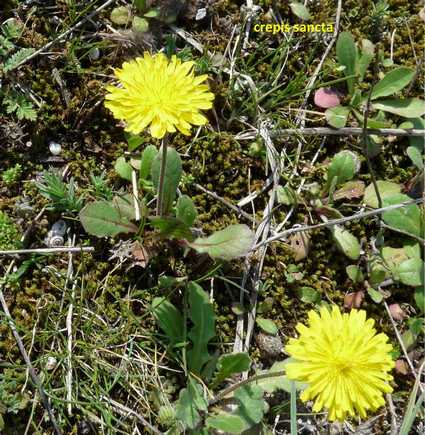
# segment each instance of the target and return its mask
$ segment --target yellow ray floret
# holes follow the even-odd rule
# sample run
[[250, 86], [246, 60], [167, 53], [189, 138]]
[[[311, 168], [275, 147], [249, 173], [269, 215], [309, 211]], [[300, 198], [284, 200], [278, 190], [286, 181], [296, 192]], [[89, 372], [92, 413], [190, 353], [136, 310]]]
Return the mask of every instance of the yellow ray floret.
[[395, 365], [389, 353], [392, 349], [385, 334], [375, 332], [373, 319], [366, 319], [366, 313], [362, 310], [353, 310], [349, 313], [342, 314], [335, 305], [331, 311], [325, 308], [321, 309], [319, 314], [314, 311], [309, 311], [309, 325], [298, 324], [296, 328], [300, 335], [298, 339], [290, 339], [286, 349], [294, 360], [286, 365], [287, 378], [307, 383], [308, 387], [301, 393], [301, 400], [305, 401], [314, 400], [313, 411], [318, 412], [324, 408], [328, 409], [328, 419], [342, 421], [349, 415], [365, 418], [368, 411], [374, 411], [385, 404], [383, 393], [393, 392], [389, 382], [393, 379], [389, 373]]
[[105, 105], [113, 114], [115, 118], [126, 122], [126, 130], [136, 135], [149, 126], [151, 135], [157, 138], [161, 138], [168, 132], [172, 133], [178, 130], [186, 135], [190, 134], [191, 125], [203, 125], [207, 123], [207, 118], [199, 111], [211, 109], [214, 96], [203, 82], [207, 79], [207, 75], [195, 76], [193, 70], [194, 62], [183, 62], [174, 55], [169, 61], [164, 54], [160, 53], [153, 56], [146, 52], [143, 57], [139, 57], [123, 64], [121, 69], [115, 70], [115, 75], [120, 83], [120, 87], [110, 86], [106, 87]]

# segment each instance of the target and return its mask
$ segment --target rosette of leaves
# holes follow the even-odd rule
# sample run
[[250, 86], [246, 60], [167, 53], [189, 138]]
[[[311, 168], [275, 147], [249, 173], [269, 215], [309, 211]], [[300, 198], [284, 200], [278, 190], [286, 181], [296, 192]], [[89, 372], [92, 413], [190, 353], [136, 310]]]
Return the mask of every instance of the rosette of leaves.
[[[342, 32], [338, 37], [336, 48], [337, 60], [346, 78], [349, 101], [348, 105], [339, 105], [326, 110], [325, 115], [328, 123], [335, 128], [345, 127], [351, 115], [363, 126], [363, 109], [369, 98], [369, 91], [364, 92], [361, 85], [368, 69], [375, 56], [375, 45], [370, 41], [363, 38], [360, 50], [350, 32]], [[370, 95], [372, 114], [367, 121], [367, 128], [386, 128], [391, 127], [391, 123], [386, 119], [386, 114], [393, 114], [407, 118], [420, 118], [425, 112], [425, 102], [418, 98], [402, 98], [396, 95], [411, 82], [415, 75], [415, 71], [406, 67], [398, 67], [383, 75], [374, 86]]]
[[[121, 234], [137, 234], [147, 220], [153, 228], [157, 230], [162, 238], [180, 240], [187, 248], [191, 248], [201, 253], [207, 253], [210, 257], [225, 260], [229, 260], [247, 255], [254, 243], [254, 235], [251, 229], [243, 224], [231, 225], [206, 237], [196, 237], [193, 229], [197, 216], [197, 210], [191, 198], [186, 195], [180, 195], [177, 199], [177, 190], [183, 174], [181, 158], [178, 152], [170, 146], [167, 151], [167, 158], [164, 171], [164, 212], [162, 216], [154, 216], [146, 205], [149, 201], [159, 190], [160, 169], [162, 164], [162, 155], [153, 144], [145, 147], [139, 159], [132, 159], [128, 161], [123, 157], [118, 158], [115, 164], [115, 170], [120, 177], [127, 181], [132, 180], [133, 171], [137, 171], [139, 180], [138, 184], [145, 194], [143, 201], [129, 194], [115, 196], [111, 201], [101, 200], [87, 204], [79, 213], [80, 220], [85, 230], [90, 234], [100, 237], [111, 237]], [[136, 222], [136, 207], [141, 212], [141, 222]], [[130, 141], [133, 150], [137, 142], [133, 136]]]
[[[187, 314], [183, 313], [164, 297], [157, 297], [152, 301], [151, 310], [164, 337], [164, 343], [167, 347], [169, 354], [173, 356], [177, 363], [181, 364], [185, 361], [188, 375], [186, 385], [180, 392], [177, 400], [173, 405], [176, 422], [192, 433], [207, 434], [217, 430], [232, 434], [239, 434], [251, 428], [264, 426], [263, 419], [268, 407], [264, 397], [265, 393], [271, 394], [278, 390], [283, 390], [292, 395], [294, 389], [301, 389], [302, 385], [288, 380], [284, 373], [285, 362], [277, 362], [268, 370], [257, 374], [247, 383], [242, 383], [227, 395], [225, 386], [233, 376], [251, 369], [251, 360], [248, 354], [244, 352], [219, 354], [218, 349], [214, 349], [213, 340], [215, 336], [215, 316], [213, 306], [209, 299], [209, 295], [195, 282], [189, 282], [186, 287], [187, 297]], [[230, 401], [234, 405], [232, 410], [227, 406]], [[198, 380], [203, 379], [202, 386]], [[214, 401], [209, 399], [215, 397]]]

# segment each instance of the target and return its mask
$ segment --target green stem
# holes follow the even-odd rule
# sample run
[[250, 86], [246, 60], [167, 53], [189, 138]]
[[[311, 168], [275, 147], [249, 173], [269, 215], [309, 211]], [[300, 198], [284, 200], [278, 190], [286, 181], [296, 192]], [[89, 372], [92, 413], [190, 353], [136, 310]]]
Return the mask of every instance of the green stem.
[[162, 216], [163, 214], [164, 183], [166, 167], [167, 152], [168, 136], [167, 134], [163, 137], [161, 148], [162, 146], [162, 153], [159, 183], [158, 194], [157, 198], [156, 213], [157, 216]]

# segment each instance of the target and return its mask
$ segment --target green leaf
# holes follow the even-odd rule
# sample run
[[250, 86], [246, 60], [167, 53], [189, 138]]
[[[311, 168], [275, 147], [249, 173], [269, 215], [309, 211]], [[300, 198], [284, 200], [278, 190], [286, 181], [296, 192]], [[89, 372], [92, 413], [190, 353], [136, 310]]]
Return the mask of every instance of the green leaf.
[[163, 297], [155, 297], [152, 302], [151, 308], [160, 328], [161, 328], [166, 335], [172, 345], [175, 345], [184, 341], [184, 321], [182, 315], [174, 305]]
[[371, 298], [375, 303], [379, 303], [382, 302], [383, 298], [383, 295], [378, 291], [370, 287], [367, 290], [368, 293]]
[[34, 53], [35, 49], [33, 48], [22, 48], [19, 50], [7, 59], [3, 66], [3, 71], [6, 72], [10, 71], [14, 69], [23, 61], [32, 54]]
[[311, 287], [300, 287], [297, 292], [302, 302], [307, 303], [317, 304], [321, 300], [321, 296], [319, 292], [313, 288]]
[[424, 115], [425, 111], [425, 102], [418, 98], [408, 98], [403, 100], [397, 99], [390, 99], [380, 100], [373, 103], [373, 108], [377, 110], [382, 110], [386, 112], [392, 113], [403, 117], [410, 118], [416, 118]]
[[194, 429], [200, 421], [200, 416], [199, 411], [207, 411], [208, 407], [208, 403], [203, 396], [203, 391], [201, 386], [189, 378], [189, 383], [187, 387], [180, 392], [178, 400], [176, 404], [176, 416], [188, 429]]
[[156, 18], [160, 16], [161, 12], [159, 8], [151, 8], [148, 12], [144, 14], [144, 17], [149, 18]]
[[146, 0], [134, 0], [134, 6], [136, 7], [138, 11], [142, 13], [146, 10], [147, 4], [146, 5]]
[[[182, 164], [180, 156], [174, 148], [168, 146], [167, 153], [164, 177], [164, 187], [163, 206], [164, 204], [163, 214], [168, 214], [171, 208], [176, 195], [177, 188], [182, 175]], [[157, 192], [159, 188], [159, 181], [162, 158], [162, 151], [160, 151], [154, 159], [152, 165], [151, 171], [153, 184]]]
[[186, 224], [188, 227], [192, 227], [197, 217], [197, 211], [195, 206], [191, 198], [187, 195], [183, 195], [178, 198], [176, 206], [176, 217]]
[[332, 235], [340, 251], [344, 253], [347, 257], [353, 260], [357, 260], [360, 255], [360, 245], [356, 237], [352, 235], [349, 231], [338, 225], [336, 225], [331, 228]]
[[130, 220], [135, 220], [135, 211], [134, 198], [132, 194], [126, 194], [121, 196], [114, 196], [112, 200], [112, 205], [120, 214], [120, 216], [124, 217]]
[[166, 238], [173, 239], [181, 239], [192, 240], [193, 238], [192, 233], [189, 227], [183, 222], [179, 219], [172, 217], [151, 217], [150, 221], [153, 227], [154, 227], [160, 231], [162, 236]]
[[153, 145], [148, 145], [143, 151], [141, 158], [140, 171], [140, 178], [141, 178], [146, 180], [150, 178], [151, 170], [154, 159], [158, 156], [158, 152], [157, 148]]
[[371, 61], [373, 60], [375, 48], [374, 44], [370, 41], [366, 39], [362, 39], [362, 45], [361, 54], [358, 61], [357, 66], [357, 72], [359, 75], [359, 80], [363, 80], [365, 74], [369, 66]]
[[407, 253], [404, 248], [395, 248], [384, 246], [381, 250], [381, 255], [384, 260], [386, 266], [391, 270], [392, 270], [404, 261], [408, 259]]
[[276, 190], [276, 197], [277, 201], [279, 204], [290, 205], [296, 205], [298, 201], [297, 194], [292, 188], [288, 186], [284, 186], [284, 187], [279, 185]]
[[[421, 213], [419, 207], [415, 204], [411, 204], [394, 210], [387, 211], [382, 214], [382, 218], [385, 223], [394, 229], [398, 229], [418, 237], [423, 237], [423, 226], [424, 226]], [[407, 195], [397, 194], [386, 198], [383, 202], [385, 206], [399, 204], [411, 199]]]
[[360, 165], [358, 155], [351, 151], [345, 150], [336, 154], [333, 158], [328, 168], [327, 177], [327, 190], [330, 187], [335, 177], [336, 179], [336, 185], [339, 185], [348, 181], [352, 179], [357, 171]]
[[416, 304], [419, 309], [421, 313], [425, 313], [425, 287], [423, 286], [418, 286], [415, 290], [414, 297]]
[[210, 236], [206, 238], [198, 238], [192, 243], [189, 246], [201, 253], [208, 253], [213, 258], [220, 258], [225, 260], [229, 260], [247, 255], [254, 243], [254, 233], [250, 230], [248, 226], [241, 224], [236, 225], [232, 225], [220, 231], [214, 233]]
[[354, 265], [350, 265], [346, 267], [346, 270], [347, 274], [351, 280], [355, 283], [360, 283], [364, 281], [364, 276], [361, 270], [358, 266]]
[[[345, 67], [344, 71], [345, 77], [351, 76], [356, 74], [356, 70], [357, 60], [358, 56], [357, 47], [352, 36], [350, 32], [343, 32], [339, 35], [336, 46], [336, 51], [339, 64]], [[354, 77], [347, 80], [348, 89], [351, 96], [354, 91], [355, 78]]]
[[239, 352], [241, 353], [225, 354], [220, 356], [217, 363], [217, 371], [212, 382], [212, 388], [216, 387], [225, 380], [231, 376], [237, 373], [241, 373], [245, 371], [249, 370], [251, 364], [251, 360], [248, 354], [243, 352]]
[[341, 128], [345, 127], [350, 112], [350, 108], [343, 106], [335, 106], [337, 107], [328, 108], [325, 112], [325, 117], [327, 121], [332, 127], [337, 128]]
[[146, 141], [145, 140], [143, 137], [130, 133], [126, 133], [126, 139], [128, 144], [129, 150], [129, 151], [133, 151], [135, 150]]
[[261, 317], [257, 317], [256, 320], [257, 325], [265, 332], [272, 335], [276, 335], [278, 333], [278, 329], [276, 325], [272, 320], [263, 318]]
[[212, 428], [229, 434], [241, 434], [247, 429], [247, 425], [245, 420], [239, 416], [224, 412], [220, 412], [220, 413], [210, 416], [206, 420], [206, 424], [208, 428]]
[[120, 210], [116, 209], [112, 204], [105, 201], [98, 201], [86, 205], [79, 213], [79, 217], [82, 225], [86, 232], [99, 237], [114, 236], [120, 233], [136, 233], [138, 229], [137, 226], [130, 222], [129, 219], [121, 214]]
[[371, 285], [374, 286], [381, 284], [385, 279], [387, 274], [385, 270], [383, 269], [376, 268], [371, 271], [369, 275], [369, 280], [368, 280]]
[[372, 91], [371, 97], [372, 101], [378, 98], [392, 95], [399, 91], [409, 84], [415, 75], [415, 71], [405, 67], [401, 67], [391, 71], [381, 80], [375, 85]]
[[[378, 190], [380, 194], [381, 200], [384, 201], [385, 199], [401, 192], [401, 186], [396, 183], [382, 180], [378, 180], [377, 183]], [[369, 206], [373, 208], [378, 208], [378, 201], [373, 183], [366, 187], [364, 197], [364, 203]]]
[[208, 295], [197, 283], [191, 282], [188, 285], [190, 311], [189, 316], [193, 323], [193, 327], [188, 334], [188, 336], [192, 342], [192, 347], [187, 353], [187, 360], [190, 370], [199, 375], [205, 363], [209, 361], [211, 357], [208, 351], [208, 343], [215, 335], [215, 317], [213, 307], [209, 300]]
[[131, 165], [127, 162], [126, 161], [124, 157], [120, 157], [116, 160], [114, 168], [116, 172], [120, 177], [129, 181], [132, 181], [132, 169]]
[[411, 286], [424, 286], [425, 268], [425, 263], [421, 259], [417, 258], [412, 258], [402, 262], [393, 269], [394, 278], [402, 282], [403, 284]]
[[136, 16], [133, 18], [132, 27], [133, 31], [144, 33], [148, 31], [149, 29], [149, 23], [146, 19], [141, 17]]
[[[406, 121], [399, 125], [399, 128], [404, 129], [413, 129], [411, 128], [420, 129], [425, 129], [425, 119], [421, 118], [416, 118], [408, 121]], [[409, 142], [410, 146], [417, 148], [421, 153], [423, 153], [425, 149], [425, 138], [423, 137], [416, 137], [412, 136], [410, 137], [409, 138]]]
[[421, 171], [424, 167], [424, 159], [423, 155], [419, 149], [413, 146], [409, 146], [406, 151], [407, 154], [415, 166]]
[[308, 10], [304, 4], [297, 2], [293, 1], [289, 5], [293, 13], [299, 18], [305, 21], [311, 20], [311, 16]]
[[131, 16], [131, 12], [129, 8], [125, 6], [121, 6], [113, 9], [110, 16], [110, 20], [115, 24], [120, 25], [126, 25], [129, 21]]
[[254, 384], [248, 384], [240, 387], [234, 392], [234, 397], [241, 403], [233, 414], [239, 416], [247, 422], [247, 426], [250, 427], [254, 424], [260, 422], [263, 416], [266, 404], [263, 398], [263, 390], [258, 386]]

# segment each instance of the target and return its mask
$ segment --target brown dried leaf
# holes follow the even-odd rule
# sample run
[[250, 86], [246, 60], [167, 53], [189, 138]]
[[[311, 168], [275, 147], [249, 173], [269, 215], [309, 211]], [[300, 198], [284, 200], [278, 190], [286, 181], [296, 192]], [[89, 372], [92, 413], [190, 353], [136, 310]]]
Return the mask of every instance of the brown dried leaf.
[[406, 316], [405, 312], [403, 310], [400, 306], [399, 304], [392, 304], [388, 307], [393, 319], [398, 320], [403, 320]]
[[150, 258], [149, 254], [145, 247], [144, 247], [137, 241], [133, 243], [131, 252], [135, 260], [134, 265], [137, 265], [143, 268], [145, 268], [149, 262]]
[[344, 306], [346, 309], [359, 308], [361, 305], [365, 295], [364, 291], [358, 291], [356, 292], [352, 292], [345, 295], [344, 300]]
[[407, 375], [409, 371], [408, 368], [407, 362], [401, 359], [399, 359], [395, 361], [395, 371], [399, 374], [403, 375]]
[[297, 262], [302, 260], [307, 257], [311, 247], [311, 239], [310, 235], [306, 232], [301, 232], [291, 235], [289, 238], [290, 247], [294, 254], [294, 260]]
[[348, 199], [359, 198], [363, 197], [365, 189], [365, 184], [361, 181], [351, 181], [344, 184], [341, 188], [334, 192], [333, 197], [335, 201], [342, 199]]

